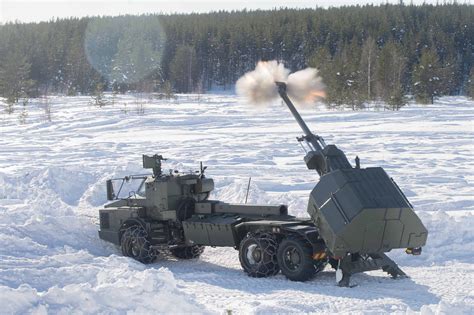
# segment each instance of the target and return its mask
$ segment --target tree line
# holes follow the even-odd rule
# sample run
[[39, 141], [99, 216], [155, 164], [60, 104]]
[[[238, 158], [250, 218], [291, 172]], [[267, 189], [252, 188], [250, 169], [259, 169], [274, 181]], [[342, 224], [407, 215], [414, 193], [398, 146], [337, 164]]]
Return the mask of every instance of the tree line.
[[365, 102], [381, 100], [397, 109], [406, 103], [406, 95], [413, 95], [419, 102], [432, 103], [435, 98], [442, 95], [474, 95], [474, 6], [466, 4], [422, 5], [400, 5], [379, 5], [350, 6], [335, 8], [295, 9], [219, 12], [196, 14], [153, 15], [59, 19], [38, 23], [11, 23], [0, 25], [0, 94], [10, 102], [17, 102], [23, 98], [55, 93], [72, 95], [97, 93], [98, 88], [120, 93], [130, 91], [153, 92], [161, 91], [190, 92], [203, 92], [215, 88], [230, 89], [241, 75], [253, 69], [259, 60], [280, 60], [293, 71], [310, 66], [317, 67], [327, 87], [327, 103], [331, 105], [347, 105], [355, 109], [364, 106]]

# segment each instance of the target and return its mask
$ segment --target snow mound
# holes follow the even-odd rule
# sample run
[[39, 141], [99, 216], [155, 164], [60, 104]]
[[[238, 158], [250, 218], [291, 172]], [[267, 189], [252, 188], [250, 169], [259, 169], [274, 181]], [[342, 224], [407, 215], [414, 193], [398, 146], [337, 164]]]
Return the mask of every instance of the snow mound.
[[63, 286], [55, 285], [44, 291], [39, 291], [27, 284], [23, 284], [16, 288], [0, 285], [0, 296], [2, 296], [2, 313], [23, 314], [27, 313], [44, 314], [52, 313], [57, 314], [72, 314], [121, 313], [133, 314], [154, 313], [202, 313], [202, 309], [194, 303], [190, 298], [178, 290], [176, 281], [171, 272], [163, 268], [146, 270], [128, 270], [130, 266], [124, 263], [118, 268], [108, 265], [104, 265], [102, 270], [98, 269], [94, 274], [90, 274], [86, 282], [68, 284]]

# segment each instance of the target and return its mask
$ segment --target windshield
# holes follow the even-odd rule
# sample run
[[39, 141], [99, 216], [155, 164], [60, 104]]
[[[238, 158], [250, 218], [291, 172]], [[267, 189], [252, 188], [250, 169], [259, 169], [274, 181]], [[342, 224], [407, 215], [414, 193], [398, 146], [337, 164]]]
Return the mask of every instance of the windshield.
[[114, 189], [116, 193], [116, 199], [137, 198], [145, 198], [145, 187], [144, 183], [147, 178], [142, 176], [138, 177], [130, 176], [123, 179], [118, 179], [113, 181]]

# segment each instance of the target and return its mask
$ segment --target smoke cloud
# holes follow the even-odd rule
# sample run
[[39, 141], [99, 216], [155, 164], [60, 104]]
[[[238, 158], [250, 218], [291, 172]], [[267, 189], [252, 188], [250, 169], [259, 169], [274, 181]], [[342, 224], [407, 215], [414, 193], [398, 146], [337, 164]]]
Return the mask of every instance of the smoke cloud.
[[260, 61], [254, 70], [243, 75], [236, 83], [236, 91], [239, 95], [244, 97], [251, 103], [255, 105], [264, 105], [269, 103], [278, 97], [278, 90], [275, 81], [286, 81], [290, 71], [284, 67], [284, 65], [275, 61]]
[[287, 91], [288, 95], [293, 102], [301, 106], [311, 104], [320, 99], [325, 97], [325, 87], [315, 68], [308, 68], [290, 74], [289, 70], [285, 68], [283, 64], [276, 61], [259, 62], [254, 70], [243, 75], [236, 83], [236, 90], [238, 94], [243, 97], [250, 103], [254, 105], [267, 105], [279, 97], [276, 81], [287, 83]]

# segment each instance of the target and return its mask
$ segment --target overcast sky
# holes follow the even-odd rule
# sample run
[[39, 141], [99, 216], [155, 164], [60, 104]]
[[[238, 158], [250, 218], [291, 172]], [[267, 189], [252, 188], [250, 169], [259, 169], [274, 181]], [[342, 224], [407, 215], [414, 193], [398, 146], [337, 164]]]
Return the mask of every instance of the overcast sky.
[[[398, 0], [378, 0], [366, 1], [344, 0], [319, 0], [321, 1], [297, 0], [276, 1], [268, 0], [207, 0], [203, 1], [197, 0], [87, 0], [74, 0], [70, 1], [64, 0], [0, 0], [0, 23], [11, 21], [33, 22], [49, 20], [56, 17], [69, 17], [73, 16], [77, 17], [103, 15], [137, 14], [146, 13], [176, 13], [205, 12], [221, 10], [264, 9], [268, 9], [282, 7], [313, 8], [317, 6], [324, 7], [369, 3], [378, 4], [389, 2], [390, 3], [398, 3]], [[415, 4], [428, 3], [436, 3], [436, 0], [404, 0], [407, 4], [411, 2]], [[471, 0], [462, 0], [457, 3], [471, 3]], [[438, 1], [442, 4], [443, 0]]]

